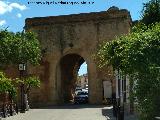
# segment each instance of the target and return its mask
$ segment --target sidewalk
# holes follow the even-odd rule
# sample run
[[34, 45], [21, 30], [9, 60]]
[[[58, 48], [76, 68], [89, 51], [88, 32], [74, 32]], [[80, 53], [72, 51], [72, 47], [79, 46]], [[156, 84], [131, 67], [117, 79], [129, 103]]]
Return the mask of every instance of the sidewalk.
[[[102, 110], [102, 115], [106, 117], [107, 119], [108, 120], [116, 120], [116, 117], [113, 116], [113, 107], [112, 106], [110, 107], [104, 107]], [[125, 114], [124, 116], [124, 120], [138, 120], [138, 119], [135, 115], [131, 115]]]

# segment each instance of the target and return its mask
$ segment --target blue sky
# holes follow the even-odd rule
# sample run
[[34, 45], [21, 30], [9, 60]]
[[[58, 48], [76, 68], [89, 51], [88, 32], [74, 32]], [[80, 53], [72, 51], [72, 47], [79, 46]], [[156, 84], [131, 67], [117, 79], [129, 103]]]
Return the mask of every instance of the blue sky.
[[87, 65], [85, 61], [80, 67], [78, 74], [81, 75], [85, 74], [86, 72], [87, 74]]
[[[114, 6], [116, 6], [120, 8], [121, 9], [125, 9], [129, 10], [132, 18], [132, 20], [136, 20], [140, 19], [140, 16], [143, 4], [150, 0], [63, 0], [61, 1], [75, 2], [73, 1], [80, 2], [84, 1], [89, 2], [95, 2], [92, 4], [87, 4], [69, 5], [56, 4], [46, 5], [28, 4], [28, 2], [40, 2], [45, 1], [52, 2], [50, 1], [59, 2], [62, 0], [0, 0], [0, 28], [4, 28], [8, 27], [8, 30], [15, 32], [20, 31], [22, 31], [25, 21], [26, 18], [36, 17], [51, 16], [65, 15], [72, 14], [84, 13], [95, 12], [106, 11], [109, 7]], [[80, 70], [79, 74], [83, 74], [84, 73], [87, 71], [86, 66], [86, 64], [83, 64]]]

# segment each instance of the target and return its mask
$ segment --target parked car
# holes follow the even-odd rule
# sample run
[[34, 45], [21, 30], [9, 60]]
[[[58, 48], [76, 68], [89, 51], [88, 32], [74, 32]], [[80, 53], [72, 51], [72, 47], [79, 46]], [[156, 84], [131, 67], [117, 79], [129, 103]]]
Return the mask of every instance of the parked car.
[[76, 88], [75, 91], [82, 91], [82, 88]]
[[88, 91], [79, 91], [75, 97], [74, 96], [74, 101], [75, 105], [77, 102], [78, 104], [81, 103], [88, 103]]
[[75, 94], [76, 96], [78, 92], [82, 91], [82, 88], [76, 88], [75, 90]]
[[86, 89], [82, 89], [82, 91], [87, 92], [89, 91]]

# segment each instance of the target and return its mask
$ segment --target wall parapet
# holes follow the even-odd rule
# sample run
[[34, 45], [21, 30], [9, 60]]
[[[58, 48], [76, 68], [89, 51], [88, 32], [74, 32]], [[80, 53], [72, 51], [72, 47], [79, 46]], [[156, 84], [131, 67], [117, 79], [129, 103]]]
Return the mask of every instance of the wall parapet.
[[131, 17], [129, 11], [125, 10], [127, 9], [122, 9], [120, 10], [116, 7], [112, 7], [110, 8], [106, 11], [97, 12], [85, 13], [76, 14], [66, 15], [55, 16], [41, 17], [27, 18], [25, 21], [26, 28], [30, 27], [46, 25], [59, 24], [71, 23], [80, 22], [92, 21], [107, 20], [121, 18], [123, 19], [127, 19], [131, 20]]

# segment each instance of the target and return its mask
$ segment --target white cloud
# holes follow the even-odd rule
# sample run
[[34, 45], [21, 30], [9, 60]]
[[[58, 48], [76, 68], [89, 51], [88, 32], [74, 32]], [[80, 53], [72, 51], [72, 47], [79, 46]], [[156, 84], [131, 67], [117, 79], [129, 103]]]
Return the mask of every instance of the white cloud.
[[22, 11], [23, 9], [24, 11], [27, 7], [25, 5], [21, 5], [17, 3], [11, 3], [9, 6], [13, 8], [16, 8]]
[[13, 9], [12, 8], [8, 6], [5, 2], [0, 1], [0, 14], [5, 14], [3, 13], [9, 12]]
[[22, 16], [19, 12], [16, 16], [19, 18], [23, 17]]
[[0, 26], [4, 25], [5, 23], [6, 25], [6, 21], [4, 20], [0, 20]]
[[28, 8], [24, 5], [21, 5], [17, 3], [12, 3], [1, 1], [0, 2], [0, 15], [5, 14], [7, 12], [11, 12], [14, 8], [18, 9], [22, 11]]

